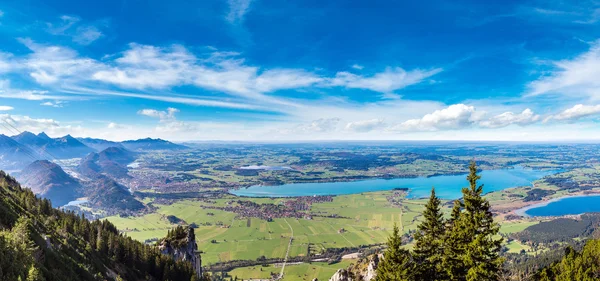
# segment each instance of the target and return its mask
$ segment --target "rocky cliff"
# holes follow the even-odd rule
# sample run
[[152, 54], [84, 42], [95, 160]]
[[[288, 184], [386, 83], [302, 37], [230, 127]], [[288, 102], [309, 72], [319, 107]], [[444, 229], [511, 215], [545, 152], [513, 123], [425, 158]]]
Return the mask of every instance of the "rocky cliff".
[[201, 259], [195, 237], [194, 230], [191, 226], [186, 229], [178, 225], [174, 230], [170, 231], [164, 239], [160, 243], [159, 248], [163, 254], [172, 256], [174, 259], [184, 261], [191, 262], [199, 280], [201, 279], [202, 275]]
[[374, 279], [376, 274], [377, 267], [379, 263], [379, 259], [378, 255], [373, 255], [365, 259], [361, 259], [356, 263], [345, 269], [339, 269], [328, 281], [369, 281]]

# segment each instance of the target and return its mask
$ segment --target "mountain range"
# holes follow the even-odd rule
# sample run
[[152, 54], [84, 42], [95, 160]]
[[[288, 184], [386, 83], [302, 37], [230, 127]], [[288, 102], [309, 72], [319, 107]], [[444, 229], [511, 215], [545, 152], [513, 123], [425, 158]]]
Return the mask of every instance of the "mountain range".
[[38, 160], [66, 159], [77, 158], [85, 158], [88, 154], [102, 151], [110, 147], [114, 147], [134, 151], [171, 150], [181, 150], [188, 147], [160, 139], [153, 139], [149, 138], [116, 142], [102, 139], [86, 138], [76, 138], [69, 135], [56, 138], [51, 138], [43, 132], [36, 134], [26, 131], [13, 136], [0, 135], [0, 168], [5, 169], [20, 169], [32, 162]]

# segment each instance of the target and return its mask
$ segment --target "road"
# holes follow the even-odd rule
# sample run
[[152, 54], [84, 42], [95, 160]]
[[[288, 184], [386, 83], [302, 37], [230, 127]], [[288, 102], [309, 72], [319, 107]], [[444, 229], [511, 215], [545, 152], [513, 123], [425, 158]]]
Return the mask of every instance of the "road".
[[292, 227], [287, 220], [288, 219], [284, 219], [284, 220], [288, 225], [290, 229], [291, 233], [291, 234], [288, 246], [285, 257], [278, 280], [280, 280], [283, 278], [284, 272], [284, 271], [288, 258], [292, 243], [294, 236], [293, 228]]

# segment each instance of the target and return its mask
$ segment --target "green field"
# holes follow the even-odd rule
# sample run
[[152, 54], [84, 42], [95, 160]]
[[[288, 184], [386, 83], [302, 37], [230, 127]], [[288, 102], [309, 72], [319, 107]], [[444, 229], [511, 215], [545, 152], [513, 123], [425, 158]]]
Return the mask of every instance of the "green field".
[[[297, 281], [312, 280], [316, 278], [319, 280], [328, 280], [339, 269], [348, 267], [354, 260], [344, 260], [342, 261], [331, 265], [324, 262], [319, 262], [295, 264], [286, 265], [283, 280], [288, 281]], [[268, 265], [270, 266], [258, 266], [239, 268], [233, 270], [228, 273], [231, 277], [245, 280], [252, 279], [270, 279], [271, 273], [275, 274], [279, 274], [282, 269], [278, 266]]]
[[[374, 244], [385, 243], [394, 223], [405, 233], [415, 229], [420, 219], [426, 199], [410, 200], [402, 200], [401, 206], [394, 206], [386, 199], [393, 191], [377, 192], [337, 196], [330, 202], [313, 204], [310, 212], [314, 214], [337, 214], [340, 218], [313, 217], [313, 219], [277, 218], [270, 222], [256, 218], [240, 218], [234, 213], [220, 210], [203, 208], [209, 206], [224, 206], [240, 198], [232, 196], [207, 202], [192, 200], [182, 200], [170, 205], [155, 205], [159, 209], [154, 213], [136, 217], [123, 218], [115, 216], [107, 218], [121, 230], [133, 238], [141, 241], [165, 236], [167, 231], [175, 226], [167, 221], [166, 216], [173, 215], [183, 220], [188, 224], [195, 223], [200, 226], [195, 230], [199, 249], [203, 251], [202, 257], [204, 265], [233, 260], [254, 260], [259, 257], [284, 258], [293, 230], [294, 239], [290, 249], [290, 256], [305, 256], [310, 248], [313, 253], [328, 248], [355, 247]], [[522, 231], [526, 228], [537, 223], [537, 221], [520, 220], [516, 221], [501, 222], [501, 233], [508, 234]], [[243, 198], [258, 203], [280, 203], [288, 199], [258, 198]], [[509, 252], [519, 252], [524, 246], [517, 243], [508, 243]], [[447, 215], [450, 209], [446, 204], [443, 210]], [[497, 199], [497, 194], [491, 193], [491, 199]]]
[[[241, 259], [255, 259], [263, 255], [267, 257], [284, 257], [288, 246], [289, 239], [293, 229], [294, 239], [290, 252], [291, 256], [305, 256], [311, 243], [313, 251], [318, 249], [348, 247], [381, 243], [385, 242], [394, 224], [398, 225], [404, 232], [415, 228], [423, 208], [423, 200], [404, 201], [401, 207], [392, 206], [385, 197], [391, 192], [376, 192], [361, 194], [338, 196], [331, 202], [314, 204], [311, 211], [338, 215], [345, 218], [335, 218], [315, 217], [311, 220], [290, 218], [284, 219], [275, 219], [271, 222], [255, 218], [247, 219], [236, 219], [235, 213], [211, 209], [205, 209], [200, 206], [223, 206], [233, 198], [218, 199], [211, 203], [189, 200], [180, 201], [171, 205], [155, 205], [159, 208], [156, 213], [135, 217], [123, 218], [114, 216], [107, 218], [128, 235], [135, 239], [143, 241], [147, 239], [163, 237], [172, 226], [165, 218], [166, 215], [175, 215], [189, 224], [194, 223], [201, 225], [195, 230], [199, 249], [205, 253], [201, 256], [205, 265], [221, 261]], [[252, 200], [258, 203], [272, 202], [276, 203], [284, 199], [256, 198]], [[344, 233], [339, 233], [340, 229], [345, 229]]]

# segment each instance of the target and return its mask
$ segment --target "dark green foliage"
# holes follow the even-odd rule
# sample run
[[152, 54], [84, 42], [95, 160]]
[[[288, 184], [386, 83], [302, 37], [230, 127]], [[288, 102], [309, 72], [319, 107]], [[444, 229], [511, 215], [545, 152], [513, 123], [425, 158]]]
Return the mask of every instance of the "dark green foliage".
[[388, 242], [388, 247], [378, 269], [377, 280], [457, 280], [474, 281], [499, 280], [504, 260], [499, 256], [502, 243], [502, 239], [497, 237], [499, 230], [499, 225], [493, 221], [489, 202], [482, 197], [483, 186], [476, 183], [481, 178], [477, 173], [476, 165], [473, 161], [470, 166], [470, 174], [466, 177], [470, 185], [462, 190], [464, 203], [456, 200], [450, 218], [446, 223], [442, 216], [440, 208], [440, 201], [433, 190], [424, 212], [424, 220], [419, 226], [414, 236], [416, 241], [413, 253], [402, 249], [398, 229], [394, 226], [394, 231]]
[[401, 248], [402, 244], [401, 238], [398, 227], [394, 224], [393, 233], [388, 239], [387, 245], [388, 247], [384, 254], [383, 258], [378, 265], [375, 281], [404, 281], [413, 280], [414, 264], [410, 252]]
[[107, 221], [90, 221], [73, 213], [51, 208], [49, 201], [37, 198], [30, 190], [24, 189], [11, 177], [0, 171], [0, 280], [37, 280], [54, 281], [83, 280], [112, 280], [108, 272], [116, 273], [124, 280], [192, 280], [194, 273], [192, 266], [186, 262], [175, 261], [172, 257], [161, 254], [157, 248], [143, 244], [119, 233], [115, 226]]
[[527, 191], [527, 196], [522, 200], [525, 202], [531, 201], [535, 201], [543, 199], [544, 197], [552, 195], [556, 193], [557, 192], [553, 190], [549, 190], [541, 189], [536, 188], [531, 190]]
[[530, 226], [521, 232], [511, 235], [511, 237], [518, 240], [527, 241], [534, 243], [565, 242], [577, 237], [585, 237], [591, 235], [594, 230], [600, 226], [600, 214], [583, 214], [578, 219], [566, 218], [560, 218]]
[[440, 208], [441, 200], [435, 196], [435, 188], [432, 188], [430, 198], [423, 213], [424, 219], [418, 227], [418, 231], [413, 235], [416, 241], [413, 255], [416, 262], [419, 265], [416, 269], [417, 279], [434, 281], [439, 280], [446, 280], [445, 271], [442, 266], [443, 250], [444, 220]]
[[461, 214], [462, 204], [460, 201], [456, 200], [454, 203], [450, 218], [446, 225], [446, 232], [444, 236], [444, 246], [442, 264], [443, 267], [446, 271], [448, 277], [452, 280], [460, 280], [465, 278], [468, 269], [465, 263], [463, 263], [463, 259], [466, 249], [466, 245], [469, 239], [468, 234], [462, 231], [458, 231], [456, 224], [459, 219]]
[[557, 281], [567, 281], [576, 280], [585, 281], [600, 280], [600, 240], [589, 240], [580, 252], [575, 251], [570, 247], [566, 249], [564, 258], [541, 270], [532, 278], [533, 280], [546, 281], [556, 280]]
[[500, 228], [499, 224], [493, 221], [493, 215], [490, 210], [490, 205], [488, 201], [482, 197], [483, 185], [477, 185], [477, 181], [481, 178], [477, 173], [476, 165], [473, 161], [470, 166], [470, 173], [467, 178], [470, 184], [469, 188], [463, 188], [464, 209], [455, 223], [452, 232], [462, 232], [466, 239], [465, 252], [463, 256], [463, 262], [468, 268], [466, 280], [473, 281], [498, 280], [503, 260], [499, 255], [502, 244], [502, 239], [496, 239], [494, 236], [498, 234]]

